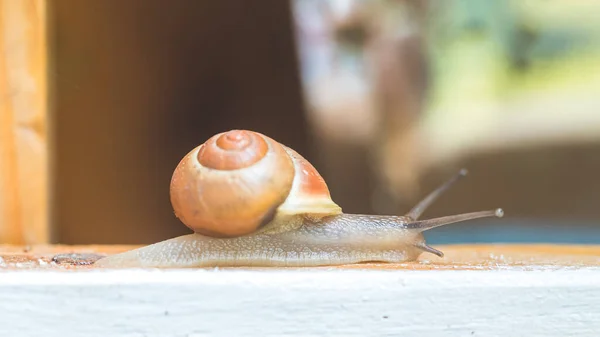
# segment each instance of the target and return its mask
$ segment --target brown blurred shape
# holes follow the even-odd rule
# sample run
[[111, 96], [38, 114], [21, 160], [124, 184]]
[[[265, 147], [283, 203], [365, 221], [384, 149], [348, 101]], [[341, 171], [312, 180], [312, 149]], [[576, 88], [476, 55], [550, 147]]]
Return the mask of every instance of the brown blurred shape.
[[173, 170], [186, 153], [216, 133], [236, 128], [250, 129], [264, 133], [310, 157], [295, 60], [295, 50], [288, 2], [276, 0], [234, 1], [204, 1], [116, 0], [100, 1], [52, 0], [55, 58], [54, 71], [51, 79], [56, 87], [56, 192], [54, 221], [60, 243], [149, 243], [190, 232], [174, 217], [169, 198], [169, 184]]

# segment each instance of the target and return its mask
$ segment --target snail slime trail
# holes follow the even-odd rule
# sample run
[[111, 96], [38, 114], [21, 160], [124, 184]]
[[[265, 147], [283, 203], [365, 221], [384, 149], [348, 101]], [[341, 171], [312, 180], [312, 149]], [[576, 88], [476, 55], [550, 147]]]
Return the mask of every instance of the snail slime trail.
[[110, 268], [144, 267], [173, 268], [228, 266], [292, 266], [301, 267], [350, 264], [375, 261], [394, 263], [414, 261], [424, 252], [443, 257], [443, 253], [427, 245], [423, 234], [426, 230], [448, 224], [486, 217], [503, 217], [503, 211], [498, 209], [419, 220], [422, 213], [458, 180], [468, 173], [463, 169], [428, 195], [403, 216], [347, 214], [332, 200], [326, 183], [314, 167], [297, 152], [260, 133], [244, 130], [234, 130], [217, 134], [189, 152], [174, 170], [170, 186], [170, 198], [176, 217], [195, 233], [174, 238], [137, 249], [103, 258], [95, 262], [96, 266]]

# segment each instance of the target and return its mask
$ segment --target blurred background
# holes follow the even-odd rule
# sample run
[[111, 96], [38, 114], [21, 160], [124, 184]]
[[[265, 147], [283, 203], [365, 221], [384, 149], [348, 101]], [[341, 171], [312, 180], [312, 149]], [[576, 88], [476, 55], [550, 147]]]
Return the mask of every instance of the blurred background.
[[[506, 217], [459, 223], [430, 231], [426, 236], [431, 243], [521, 242], [600, 243], [600, 35], [600, 2], [588, 0], [556, 1], [528, 0], [485, 1], [473, 0], [254, 0], [250, 1], [70, 0], [27, 1], [17, 10], [12, 0], [0, 0], [4, 61], [0, 55], [2, 100], [0, 110], [0, 243], [148, 244], [190, 232], [174, 217], [168, 195], [172, 171], [186, 153], [216, 133], [237, 128], [259, 131], [297, 150], [313, 163], [328, 183], [333, 199], [348, 213], [404, 214], [426, 194], [465, 166], [471, 174], [424, 213], [425, 218], [503, 207]], [[37, 87], [18, 71], [22, 51], [46, 66]], [[42, 32], [43, 49], [19, 47], [20, 39], [31, 40], [30, 32]], [[46, 114], [21, 122], [17, 110]], [[29, 104], [27, 93], [38, 96], [45, 108]]]

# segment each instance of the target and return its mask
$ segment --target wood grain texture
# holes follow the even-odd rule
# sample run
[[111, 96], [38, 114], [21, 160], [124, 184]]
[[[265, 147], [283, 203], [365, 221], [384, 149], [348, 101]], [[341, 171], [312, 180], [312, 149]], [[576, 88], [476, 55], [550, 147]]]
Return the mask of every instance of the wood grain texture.
[[47, 48], [46, 25], [46, 2], [42, 0], [0, 0], [0, 167], [0, 242], [22, 244], [47, 243], [49, 238], [48, 178], [49, 180], [47, 121], [48, 108], [47, 99]]

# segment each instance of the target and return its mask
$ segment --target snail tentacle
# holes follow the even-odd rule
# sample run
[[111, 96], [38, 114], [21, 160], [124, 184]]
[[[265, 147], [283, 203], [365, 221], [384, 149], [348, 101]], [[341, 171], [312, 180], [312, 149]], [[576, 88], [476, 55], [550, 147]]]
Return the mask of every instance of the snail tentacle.
[[449, 179], [443, 184], [434, 190], [413, 207], [413, 208], [405, 215], [411, 219], [416, 220], [422, 215], [424, 211], [434, 203], [441, 195], [452, 187], [455, 183], [468, 174], [467, 170], [463, 168], [459, 172]]
[[495, 217], [499, 218], [503, 217], [503, 211], [500, 207], [498, 209], [453, 215], [430, 219], [424, 220], [420, 220], [407, 223], [406, 227], [410, 229], [418, 229], [422, 231], [431, 229], [453, 223], [480, 218], [489, 217]]
[[428, 252], [437, 256], [441, 258], [444, 257], [444, 253], [443, 252], [432, 247], [422, 242], [418, 242], [420, 243], [416, 243], [415, 246], [416, 247], [426, 252]]

